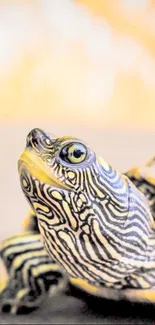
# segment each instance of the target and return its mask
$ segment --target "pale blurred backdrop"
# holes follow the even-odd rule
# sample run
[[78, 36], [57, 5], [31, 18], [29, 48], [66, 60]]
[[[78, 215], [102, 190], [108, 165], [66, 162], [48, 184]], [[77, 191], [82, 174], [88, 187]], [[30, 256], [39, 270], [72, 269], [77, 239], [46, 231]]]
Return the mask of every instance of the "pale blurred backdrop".
[[85, 140], [101, 155], [116, 168], [123, 171], [134, 165], [139, 165], [155, 153], [155, 0], [83, 0], [79, 1], [69, 0], [0, 0], [0, 133], [1, 164], [0, 173], [0, 240], [21, 230], [22, 226], [22, 220], [27, 213], [28, 205], [21, 191], [17, 171], [17, 160], [24, 147], [27, 133], [34, 127], [40, 127], [58, 135], [72, 134]]

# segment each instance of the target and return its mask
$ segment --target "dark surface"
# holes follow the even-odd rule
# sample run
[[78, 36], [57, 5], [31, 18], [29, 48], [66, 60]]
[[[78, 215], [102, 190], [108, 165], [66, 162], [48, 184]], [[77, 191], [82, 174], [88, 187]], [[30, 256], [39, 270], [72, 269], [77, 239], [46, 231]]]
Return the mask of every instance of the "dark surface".
[[69, 292], [65, 294], [60, 294], [52, 298], [45, 300], [41, 307], [29, 314], [23, 315], [11, 315], [4, 313], [0, 315], [0, 324], [74, 324], [78, 323], [83, 324], [134, 324], [138, 325], [143, 324], [155, 324], [155, 306], [151, 305], [144, 305], [138, 304], [134, 305], [126, 302], [116, 302], [108, 301], [103, 299], [95, 298], [90, 298], [90, 296], [84, 295], [82, 299], [79, 297], [77, 292], [77, 297], [70, 297]]

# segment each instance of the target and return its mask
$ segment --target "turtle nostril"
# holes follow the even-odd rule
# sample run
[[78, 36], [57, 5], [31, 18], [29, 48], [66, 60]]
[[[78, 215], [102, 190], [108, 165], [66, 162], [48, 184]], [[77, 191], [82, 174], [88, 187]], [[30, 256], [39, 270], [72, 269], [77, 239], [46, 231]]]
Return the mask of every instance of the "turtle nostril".
[[55, 136], [51, 135], [52, 134], [47, 133], [42, 130], [38, 128], [34, 128], [28, 133], [26, 141], [26, 147], [29, 148], [35, 147], [36, 148], [40, 148], [40, 144], [42, 144], [43, 147], [47, 147], [48, 148], [54, 143], [56, 139]]
[[35, 128], [31, 130], [27, 136], [26, 142], [26, 146], [28, 147], [32, 147], [32, 145], [37, 146], [38, 142], [38, 138], [40, 137], [40, 134], [42, 134], [42, 130], [39, 129], [39, 128]]

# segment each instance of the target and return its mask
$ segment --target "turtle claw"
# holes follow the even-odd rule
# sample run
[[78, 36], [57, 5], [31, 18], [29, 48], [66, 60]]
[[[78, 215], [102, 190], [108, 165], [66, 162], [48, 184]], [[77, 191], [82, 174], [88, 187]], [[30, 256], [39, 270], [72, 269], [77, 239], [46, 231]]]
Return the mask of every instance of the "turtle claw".
[[3, 301], [0, 307], [0, 312], [4, 313], [17, 314], [18, 312], [18, 306], [13, 305], [13, 301], [9, 303], [10, 302], [5, 301], [7, 302], [4, 301], [4, 303]]
[[6, 303], [5, 305], [5, 303], [1, 305], [0, 308], [0, 313], [10, 313], [11, 306], [9, 306], [11, 305]]
[[26, 310], [26, 314], [27, 313], [38, 306], [37, 305], [36, 301], [38, 300], [35, 294], [31, 292], [28, 288], [23, 288], [18, 291], [17, 290], [15, 291], [14, 289], [14, 294], [10, 287], [8, 285], [0, 294], [0, 312], [2, 312], [9, 313], [14, 315], [15, 314], [23, 313], [23, 310]]

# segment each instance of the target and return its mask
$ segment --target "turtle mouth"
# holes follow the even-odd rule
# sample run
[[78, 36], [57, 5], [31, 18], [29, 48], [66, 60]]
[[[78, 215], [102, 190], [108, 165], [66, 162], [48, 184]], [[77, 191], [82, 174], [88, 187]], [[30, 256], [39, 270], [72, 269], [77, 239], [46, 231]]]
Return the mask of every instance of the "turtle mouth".
[[53, 187], [65, 190], [69, 190], [69, 187], [60, 181], [57, 177], [52, 174], [52, 169], [44, 163], [40, 157], [32, 150], [26, 148], [22, 154], [21, 155], [18, 161], [18, 171], [20, 176], [24, 170], [25, 173], [25, 171], [27, 172], [32, 176], [41, 182], [45, 183]]

